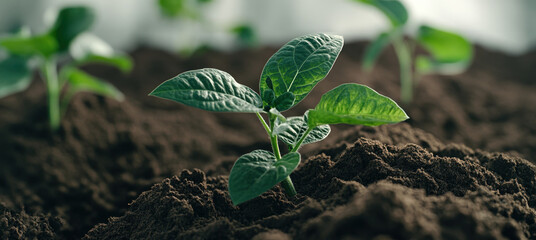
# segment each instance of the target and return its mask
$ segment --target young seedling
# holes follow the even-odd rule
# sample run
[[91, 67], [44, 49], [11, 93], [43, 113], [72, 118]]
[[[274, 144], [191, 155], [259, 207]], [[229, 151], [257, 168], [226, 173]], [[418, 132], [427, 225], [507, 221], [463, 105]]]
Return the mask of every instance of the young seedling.
[[[256, 150], [240, 157], [235, 163], [230, 174], [228, 187], [232, 202], [236, 205], [254, 198], [267, 191], [280, 182], [288, 197], [296, 194], [290, 175], [300, 162], [301, 157], [298, 151], [302, 145], [319, 141], [325, 138], [330, 132], [329, 124], [358, 124], [372, 126], [403, 121], [409, 118], [404, 111], [392, 100], [363, 85], [355, 84], [343, 84], [326, 93], [315, 108], [307, 111], [304, 115], [285, 118], [282, 113], [302, 101], [308, 94], [330, 71], [343, 46], [343, 38], [339, 35], [315, 34], [296, 38], [285, 45], [268, 60], [260, 78], [260, 95], [251, 89], [238, 83], [228, 73], [215, 69], [207, 68], [185, 72], [159, 85], [150, 95], [174, 101], [209, 111], [255, 113], [267, 133], [271, 143], [272, 151]], [[278, 139], [288, 145], [289, 152], [283, 155], [279, 148]], [[260, 115], [266, 113], [268, 122]]]
[[[454, 33], [441, 30], [425, 25], [421, 25], [418, 30], [416, 39], [412, 41], [405, 40], [403, 30], [408, 19], [408, 12], [402, 3], [396, 0], [353, 0], [370, 5], [381, 11], [389, 20], [392, 28], [386, 32], [382, 33], [366, 48], [363, 60], [363, 68], [368, 71], [372, 69], [376, 60], [383, 50], [390, 44], [392, 44], [399, 61], [401, 86], [401, 101], [407, 104], [412, 101], [414, 83], [421, 75], [434, 73], [447, 74], [451, 74], [460, 73], [468, 67], [472, 59], [473, 52], [471, 44], [466, 39], [459, 35]], [[421, 54], [417, 55], [414, 52], [413, 45], [414, 41], [427, 51], [426, 55]]]
[[[31, 35], [27, 32], [22, 32], [18, 34], [0, 39], [0, 49], [8, 53], [0, 59], [0, 98], [24, 90], [30, 85], [32, 78], [32, 69], [37, 68], [46, 84], [47, 90], [49, 121], [50, 127], [53, 131], [59, 129], [61, 116], [65, 111], [70, 100], [75, 93], [82, 91], [87, 91], [121, 100], [123, 99], [122, 93], [113, 86], [90, 75], [78, 67], [93, 63], [105, 64], [116, 67], [125, 72], [131, 71], [132, 63], [129, 57], [121, 54], [114, 53], [111, 47], [97, 37], [85, 32], [93, 23], [95, 15], [91, 9], [84, 7], [67, 7], [60, 10], [53, 26], [45, 33], [38, 35]], [[73, 61], [62, 63], [63, 67], [58, 73], [58, 60], [64, 59], [69, 53]]]

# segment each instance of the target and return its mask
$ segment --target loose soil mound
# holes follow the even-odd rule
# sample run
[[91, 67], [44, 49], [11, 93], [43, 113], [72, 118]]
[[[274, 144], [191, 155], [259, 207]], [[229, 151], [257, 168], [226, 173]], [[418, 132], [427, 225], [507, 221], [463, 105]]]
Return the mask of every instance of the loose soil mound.
[[[462, 145], [435, 145], [436, 151], [427, 150], [415, 144], [404, 144], [399, 147], [364, 138], [360, 138], [342, 150], [339, 146], [307, 159], [292, 176], [300, 196], [289, 200], [278, 187], [249, 202], [234, 208], [227, 194], [227, 178], [222, 176], [206, 176], [202, 170], [185, 170], [177, 176], [166, 179], [134, 200], [124, 216], [109, 219], [108, 223], [98, 225], [87, 234], [86, 239], [254, 239], [363, 239], [517, 239], [536, 238], [536, 167], [526, 160], [499, 153], [490, 153], [470, 149]], [[430, 136], [424, 139], [419, 136], [423, 133], [404, 126], [406, 139], [417, 139], [425, 143], [430, 143]], [[396, 139], [401, 131], [396, 130], [383, 138]], [[383, 129], [397, 129], [397, 125]]]
[[[136, 105], [128, 103], [119, 103], [103, 98], [87, 95], [82, 95], [77, 97], [59, 133], [51, 136], [45, 124], [32, 125], [36, 119], [46, 122], [41, 113], [47, 107], [42, 104], [29, 105], [36, 114], [4, 128], [0, 142], [0, 202], [4, 202], [10, 209], [24, 208], [31, 213], [45, 212], [63, 218], [66, 224], [60, 234], [67, 238], [79, 238], [95, 224], [104, 221], [110, 216], [121, 215], [126, 205], [138, 195], [166, 177], [172, 176], [185, 168], [208, 166], [222, 157], [237, 157], [239, 152], [245, 152], [258, 147], [269, 147], [269, 143], [259, 142], [266, 137], [261, 129], [256, 129], [255, 115], [252, 120], [244, 119], [247, 115], [238, 116], [228, 123], [222, 123], [227, 116], [216, 117], [212, 114], [194, 110], [175, 104], [168, 110], [160, 108], [143, 110]], [[236, 132], [225, 124], [239, 124], [241, 121], [245, 129]], [[196, 114], [194, 121], [191, 114]]]
[[30, 216], [25, 211], [17, 212], [10, 210], [0, 203], [0, 239], [55, 239], [56, 233], [60, 231], [62, 224], [60, 219], [49, 215], [47, 216], [40, 214], [36, 216]]

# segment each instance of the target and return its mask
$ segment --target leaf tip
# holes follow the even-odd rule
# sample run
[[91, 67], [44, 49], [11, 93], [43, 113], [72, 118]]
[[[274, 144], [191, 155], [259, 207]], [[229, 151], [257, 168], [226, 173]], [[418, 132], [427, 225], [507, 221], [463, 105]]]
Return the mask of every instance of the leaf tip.
[[157, 96], [155, 92], [156, 92], [156, 88], [147, 95], [150, 96], [156, 97]]

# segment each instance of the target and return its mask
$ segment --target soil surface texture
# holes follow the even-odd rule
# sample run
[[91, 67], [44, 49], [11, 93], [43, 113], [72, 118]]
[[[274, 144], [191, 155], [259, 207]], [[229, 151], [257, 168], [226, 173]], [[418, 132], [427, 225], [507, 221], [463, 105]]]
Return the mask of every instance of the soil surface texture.
[[[260, 197], [233, 208], [227, 193], [227, 176], [207, 176], [202, 170], [184, 170], [177, 176], [166, 179], [140, 195], [130, 206], [125, 215], [111, 219], [105, 224], [100, 224], [90, 231], [85, 239], [326, 239], [404, 239], [536, 239], [536, 167], [526, 160], [499, 153], [489, 153], [468, 148], [462, 145], [441, 145], [436, 139], [406, 126], [402, 128], [406, 139], [415, 139], [434, 151], [428, 150], [416, 144], [403, 144], [399, 147], [366, 138], [360, 138], [351, 145], [347, 142], [309, 158], [291, 175], [299, 194], [296, 198], [288, 199], [279, 186]], [[401, 126], [391, 126], [375, 133], [383, 138], [400, 139]]]
[[[154, 194], [164, 194], [164, 185], [169, 181], [171, 194], [182, 186], [172, 182], [183, 182], [186, 175], [202, 176], [203, 181], [193, 183], [192, 187], [207, 185], [202, 191], [210, 195], [198, 198], [200, 206], [220, 195], [222, 209], [210, 210], [198, 220], [220, 218], [225, 222], [210, 222], [224, 229], [230, 224], [240, 222], [236, 229], [247, 228], [251, 230], [236, 230], [228, 236], [253, 236], [260, 232], [259, 238], [298, 236], [334, 236], [339, 227], [332, 225], [320, 234], [304, 227], [276, 227], [278, 220], [271, 225], [255, 223], [273, 213], [276, 220], [281, 213], [301, 219], [317, 220], [316, 224], [346, 222], [338, 212], [373, 215], [371, 208], [361, 209], [356, 202], [391, 192], [398, 199], [413, 199], [411, 203], [434, 219], [429, 221], [431, 225], [422, 225], [418, 217], [400, 223], [403, 230], [409, 224], [440, 236], [443, 232], [429, 229], [445, 227], [442, 203], [452, 202], [450, 208], [472, 205], [461, 215], [485, 217], [493, 213], [497, 220], [481, 225], [477, 219], [470, 223], [480, 229], [492, 228], [508, 238], [510, 233], [527, 237], [532, 224], [517, 218], [520, 212], [498, 205], [495, 212], [486, 206], [482, 191], [489, 191], [492, 199], [502, 181], [512, 181], [511, 185], [521, 193], [514, 196], [515, 202], [526, 197], [527, 206], [534, 206], [529, 193], [534, 187], [523, 183], [516, 174], [477, 184], [457, 192], [445, 186], [423, 167], [432, 180], [421, 176], [422, 183], [408, 184], [411, 167], [391, 166], [388, 159], [381, 158], [393, 171], [386, 170], [373, 181], [364, 177], [362, 171], [348, 180], [339, 176], [341, 183], [333, 183], [329, 175], [321, 174], [327, 182], [346, 189], [347, 193], [337, 191], [332, 194], [348, 194], [340, 203], [329, 203], [331, 197], [322, 197], [316, 193], [308, 193], [301, 183], [301, 198], [288, 200], [277, 191], [259, 200], [274, 205], [274, 199], [281, 198], [281, 202], [261, 214], [253, 210], [253, 202], [235, 209], [226, 202], [225, 177], [236, 158], [255, 149], [270, 149], [269, 142], [255, 115], [207, 112], [146, 95], [161, 82], [187, 70], [211, 67], [229, 72], [239, 82], [257, 90], [259, 76], [266, 61], [278, 49], [266, 48], [227, 53], [212, 52], [186, 59], [161, 51], [143, 47], [132, 53], [136, 66], [132, 73], [125, 75], [116, 70], [102, 66], [89, 66], [86, 70], [99, 77], [108, 80], [126, 94], [126, 100], [122, 102], [84, 93], [75, 96], [63, 120], [61, 129], [52, 135], [48, 130], [45, 87], [38, 75], [29, 90], [0, 99], [0, 220], [2, 239], [16, 236], [58, 239], [79, 239], [94, 227], [89, 237], [105, 232], [104, 226], [93, 227], [99, 223], [105, 223], [110, 216], [125, 218], [135, 212], [133, 207], [155, 201]], [[443, 144], [451, 142], [465, 144], [464, 151], [475, 152], [468, 164], [456, 165], [462, 173], [482, 168], [498, 176], [484, 164], [481, 156], [493, 156], [470, 148], [509, 153], [500, 155], [518, 164], [521, 158], [534, 162], [536, 158], [536, 108], [535, 52], [515, 58], [476, 47], [475, 63], [463, 74], [451, 76], [425, 76], [419, 82], [413, 104], [404, 107], [411, 119], [409, 123], [383, 128], [358, 128], [348, 131], [349, 126], [334, 126], [331, 134], [325, 141], [303, 147], [303, 161], [313, 155], [301, 168], [318, 166], [309, 162], [333, 164], [357, 139], [367, 146], [383, 146], [391, 157], [413, 150], [425, 159], [453, 157], [466, 162], [466, 155], [440, 155]], [[353, 43], [346, 45], [330, 73], [299, 106], [288, 111], [288, 115], [301, 115], [306, 110], [314, 107], [323, 93], [343, 83], [354, 82], [365, 84], [397, 101], [399, 94], [398, 69], [392, 49], [387, 50], [371, 73], [364, 73], [359, 66], [365, 43]], [[300, 177], [301, 170], [294, 176], [304, 182], [321, 180]], [[409, 141], [426, 149], [405, 146]], [[431, 192], [434, 180], [441, 191]], [[298, 209], [305, 213], [296, 217], [293, 212]], [[322, 152], [324, 146], [339, 146]], [[320, 206], [311, 208], [309, 203], [318, 202]], [[182, 169], [201, 169], [187, 173]], [[317, 184], [316, 190], [328, 189]], [[243, 209], [250, 205], [251, 214]], [[503, 171], [511, 171], [508, 163]], [[415, 128], [421, 128], [438, 138]], [[109, 223], [105, 229], [110, 229], [114, 223]], [[185, 204], [192, 199], [184, 197]], [[376, 138], [382, 143], [369, 141]], [[419, 163], [425, 160], [415, 157]], [[130, 208], [128, 204], [137, 199]], [[345, 206], [354, 208], [342, 210]]]

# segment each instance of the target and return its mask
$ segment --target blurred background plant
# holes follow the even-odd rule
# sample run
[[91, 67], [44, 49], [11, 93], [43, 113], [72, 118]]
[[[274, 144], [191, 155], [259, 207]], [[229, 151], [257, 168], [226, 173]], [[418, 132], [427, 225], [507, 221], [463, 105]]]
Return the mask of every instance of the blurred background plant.
[[[15, 33], [0, 38], [0, 49], [3, 53], [0, 59], [0, 98], [24, 90], [29, 87], [32, 80], [32, 73], [34, 69], [38, 70], [46, 85], [49, 121], [51, 130], [56, 130], [60, 127], [61, 116], [66, 110], [69, 102], [75, 93], [85, 91], [111, 97], [119, 100], [123, 100], [123, 94], [112, 85], [92, 76], [78, 67], [94, 63], [109, 65], [116, 67], [124, 72], [131, 71], [132, 63], [128, 56], [114, 52], [110, 46], [96, 36], [85, 32], [93, 25], [95, 14], [92, 9], [85, 7], [67, 7], [60, 10], [55, 18], [54, 24], [44, 33], [32, 34], [28, 28], [23, 27]], [[58, 64], [63, 65], [58, 73]]]
[[[68, 51], [75, 60], [83, 55], [79, 49], [99, 49], [110, 54], [112, 48], [122, 51], [131, 51], [142, 46], [150, 46], [181, 54], [186, 57], [207, 49], [226, 51], [261, 46], [279, 46], [289, 39], [309, 33], [326, 32], [343, 35], [347, 41], [372, 40], [365, 53], [356, 52], [356, 56], [363, 57], [363, 67], [370, 70], [384, 48], [392, 43], [401, 63], [401, 100], [407, 103], [411, 101], [413, 85], [420, 76], [433, 73], [446, 74], [458, 73], [468, 66], [472, 58], [472, 47], [468, 42], [493, 50], [514, 54], [521, 54], [533, 48], [536, 43], [536, 31], [532, 28], [536, 23], [536, 15], [531, 14], [536, 7], [536, 1], [526, 0], [476, 0], [469, 2], [461, 0], [438, 0], [433, 2], [420, 0], [390, 1], [376, 0], [337, 0], [333, 1], [299, 0], [248, 1], [244, 0], [119, 0], [115, 1], [95, 0], [50, 0], [36, 1], [0, 1], [0, 32], [9, 33], [2, 36], [22, 40], [18, 46], [33, 47], [33, 50], [8, 48], [9, 43], [4, 43], [4, 52], [0, 53], [2, 74], [12, 79], [26, 79], [20, 81], [2, 80], [1, 84], [11, 86], [0, 89], [0, 96], [25, 89], [29, 83], [29, 69], [38, 66], [46, 77], [44, 64], [51, 54], [61, 62]], [[84, 20], [84, 15], [77, 15], [77, 19], [68, 21], [87, 21], [85, 27], [79, 32], [88, 32], [78, 37], [78, 32], [66, 40], [59, 40], [51, 36], [59, 9], [74, 4], [79, 4], [90, 7], [98, 17]], [[75, 50], [66, 51], [72, 40]], [[55, 41], [61, 41], [59, 47], [49, 46]], [[32, 35], [28, 29], [46, 34]], [[75, 47], [86, 44], [93, 47]], [[35, 59], [42, 59], [41, 63], [36, 63]], [[119, 66], [123, 71], [127, 68]]]
[[[401, 101], [408, 104], [412, 101], [414, 84], [418, 81], [420, 75], [435, 73], [448, 74], [456, 74], [465, 70], [469, 65], [473, 56], [473, 51], [471, 43], [463, 37], [455, 33], [442, 30], [425, 25], [420, 25], [417, 32], [415, 39], [404, 39], [404, 28], [409, 18], [408, 11], [402, 3], [396, 0], [385, 1], [381, 0], [354, 0], [374, 7], [381, 11], [391, 24], [390, 29], [378, 35], [366, 48], [363, 58], [363, 68], [367, 71], [371, 71], [377, 58], [387, 46], [392, 45], [398, 58], [401, 84]], [[426, 53], [417, 53], [416, 45], [426, 50]]]
[[[171, 19], [188, 20], [194, 21], [200, 25], [201, 29], [206, 32], [217, 31], [217, 26], [212, 25], [203, 14], [204, 9], [207, 5], [216, 0], [157, 0], [162, 15]], [[228, 28], [228, 32], [235, 37], [238, 47], [254, 47], [257, 42], [255, 31], [251, 26], [245, 23], [240, 23]], [[205, 41], [200, 41], [202, 42], [193, 43], [189, 46], [184, 46], [178, 50], [184, 55], [189, 56], [197, 52], [201, 52], [204, 50], [212, 48], [209, 43]]]
[[[99, 16], [91, 31], [117, 49], [125, 51], [131, 50], [141, 45], [150, 46], [172, 51], [191, 45], [202, 43], [218, 50], [228, 51], [236, 49], [240, 44], [235, 34], [228, 30], [244, 23], [254, 30], [258, 46], [279, 46], [294, 37], [315, 32], [328, 32], [343, 35], [348, 42], [373, 39], [390, 26], [390, 22], [375, 9], [349, 0], [334, 0], [330, 1], [314, 0], [274, 0], [270, 1], [250, 0], [214, 0], [207, 2], [200, 2], [196, 0], [184, 0], [195, 3], [185, 8], [214, 28], [209, 29], [203, 28], [198, 20], [186, 16], [171, 18], [162, 12], [158, 0], [149, 1], [141, 0], [118, 0], [114, 1], [98, 0], [38, 0], [0, 1], [0, 32], [6, 32], [22, 25], [28, 26], [37, 32], [45, 31], [53, 20], [54, 11], [66, 5], [82, 4], [93, 8]], [[405, 25], [404, 32], [409, 36], [415, 36], [420, 25], [428, 25], [458, 33], [473, 43], [484, 47], [512, 54], [520, 54], [534, 47], [536, 40], [536, 17], [533, 13], [536, 8], [536, 0], [475, 0], [471, 1], [457, 0], [402, 0], [411, 17]]]

